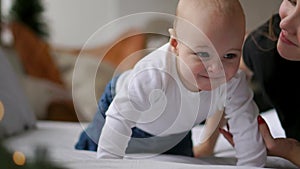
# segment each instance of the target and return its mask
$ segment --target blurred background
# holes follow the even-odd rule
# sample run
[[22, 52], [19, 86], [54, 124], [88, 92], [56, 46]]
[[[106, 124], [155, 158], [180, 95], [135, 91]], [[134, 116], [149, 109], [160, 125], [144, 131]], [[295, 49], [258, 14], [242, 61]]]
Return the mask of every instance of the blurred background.
[[[45, 19], [50, 28], [50, 35], [49, 42], [56, 45], [75, 46], [81, 47], [94, 32], [104, 25], [120, 17], [139, 12], [160, 12], [174, 14], [177, 2], [177, 0], [102, 0], [88, 0], [84, 1], [80, 0], [42, 0], [45, 7]], [[259, 25], [272, 15], [278, 11], [278, 8], [282, 0], [240, 0], [246, 13], [247, 21], [247, 30], [250, 31]], [[14, 0], [2, 0], [2, 15], [6, 16], [13, 1]], [[160, 25], [156, 25], [159, 29]]]

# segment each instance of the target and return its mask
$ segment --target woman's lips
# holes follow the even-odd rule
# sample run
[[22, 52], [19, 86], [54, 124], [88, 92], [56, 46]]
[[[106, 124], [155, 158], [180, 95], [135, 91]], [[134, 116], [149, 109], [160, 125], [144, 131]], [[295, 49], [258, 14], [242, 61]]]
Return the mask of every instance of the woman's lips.
[[281, 37], [279, 37], [282, 42], [288, 45], [294, 46], [298, 46], [297, 45], [288, 39], [286, 37], [283, 31], [282, 33], [281, 31], [280, 36]]

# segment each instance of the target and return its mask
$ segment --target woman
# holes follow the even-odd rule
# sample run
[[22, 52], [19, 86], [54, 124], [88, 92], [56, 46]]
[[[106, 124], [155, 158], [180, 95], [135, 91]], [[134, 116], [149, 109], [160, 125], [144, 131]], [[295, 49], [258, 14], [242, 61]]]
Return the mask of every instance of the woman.
[[[259, 115], [258, 120], [260, 131], [263, 136], [269, 155], [277, 156], [285, 158], [289, 160], [300, 167], [300, 124], [298, 121], [300, 117], [300, 110], [298, 107], [300, 101], [299, 97], [300, 93], [300, 84], [297, 78], [300, 71], [300, 0], [283, 0], [279, 10], [279, 15], [274, 15], [271, 20], [266, 23], [250, 34], [245, 41], [243, 56], [244, 63], [242, 64], [244, 69], [255, 78], [260, 85], [265, 95], [276, 110], [288, 138], [282, 138], [274, 139], [271, 135], [267, 125]], [[219, 131], [233, 144], [230, 133], [222, 129]]]

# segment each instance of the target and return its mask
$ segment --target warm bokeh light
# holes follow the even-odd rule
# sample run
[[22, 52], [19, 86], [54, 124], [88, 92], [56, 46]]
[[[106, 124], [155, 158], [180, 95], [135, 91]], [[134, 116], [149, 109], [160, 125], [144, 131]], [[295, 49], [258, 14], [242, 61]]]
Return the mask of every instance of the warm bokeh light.
[[0, 100], [0, 121], [3, 119], [4, 115], [4, 107], [2, 102]]
[[13, 160], [15, 164], [19, 166], [23, 166], [25, 163], [26, 159], [25, 155], [21, 152], [16, 152], [18, 151], [14, 152], [13, 156]]

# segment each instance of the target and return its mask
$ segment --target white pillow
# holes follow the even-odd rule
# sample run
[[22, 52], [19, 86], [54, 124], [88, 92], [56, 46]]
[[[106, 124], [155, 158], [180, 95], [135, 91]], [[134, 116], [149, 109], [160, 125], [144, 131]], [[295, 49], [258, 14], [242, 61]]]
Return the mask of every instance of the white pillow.
[[0, 99], [4, 106], [4, 114], [3, 118], [0, 122], [0, 138], [1, 138], [13, 135], [35, 127], [36, 123], [36, 119], [34, 114], [25, 96], [23, 89], [20, 84], [19, 80], [12, 67], [1, 49], [0, 50]]
[[[75, 61], [78, 57], [70, 54], [60, 53], [53, 53], [54, 58], [60, 70], [65, 84], [67, 85], [67, 89], [71, 92], [73, 88], [73, 100], [76, 105], [76, 112], [81, 121], [92, 121], [95, 114], [97, 110], [97, 105], [95, 105], [93, 101], [97, 103], [105, 88], [107, 84], [111, 79], [114, 73], [115, 69], [110, 63], [104, 61], [103, 60], [99, 66], [99, 60], [94, 56], [88, 55], [84, 55], [80, 56], [80, 63]], [[75, 75], [74, 73], [75, 66], [75, 62], [77, 65], [77, 70]], [[93, 76], [97, 70], [96, 78]], [[93, 80], [95, 80], [95, 84], [92, 84]], [[93, 93], [88, 92], [92, 89]]]

